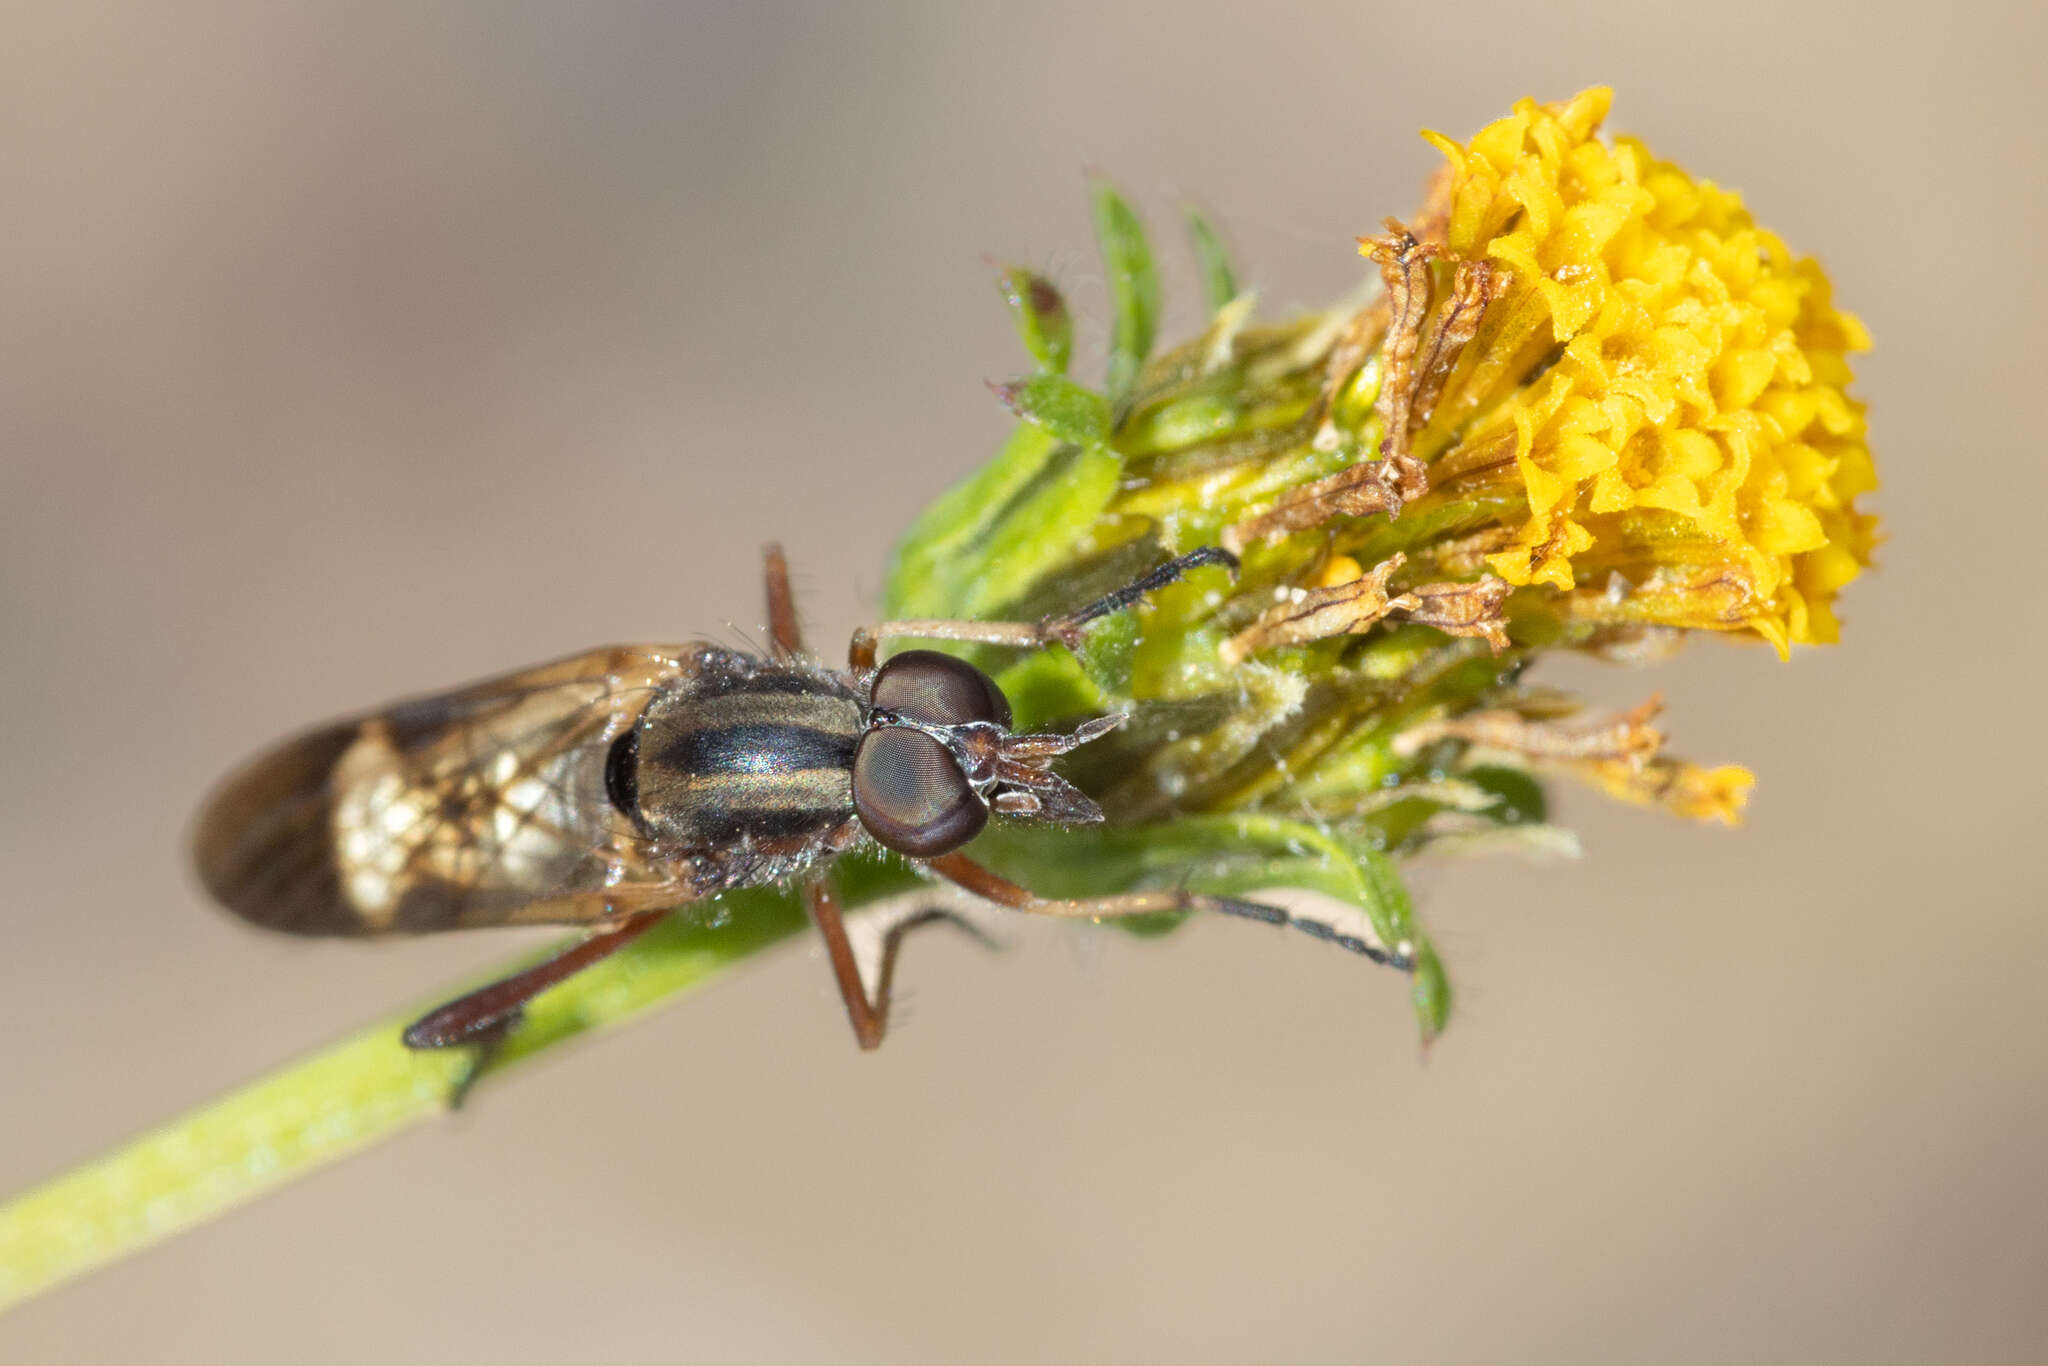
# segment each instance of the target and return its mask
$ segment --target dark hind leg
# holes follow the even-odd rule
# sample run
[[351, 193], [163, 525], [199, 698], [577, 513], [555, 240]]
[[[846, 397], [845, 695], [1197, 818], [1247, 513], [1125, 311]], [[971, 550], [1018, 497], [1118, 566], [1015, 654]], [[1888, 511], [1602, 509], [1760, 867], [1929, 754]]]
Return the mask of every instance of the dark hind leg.
[[637, 913], [611, 929], [594, 934], [541, 963], [469, 993], [422, 1016], [405, 1030], [401, 1039], [408, 1048], [426, 1050], [466, 1046], [475, 1049], [471, 1065], [458, 1080], [451, 1095], [451, 1105], [459, 1107], [482, 1072], [492, 1063], [521, 1019], [525, 1005], [537, 995], [632, 943], [669, 913], [666, 909]]

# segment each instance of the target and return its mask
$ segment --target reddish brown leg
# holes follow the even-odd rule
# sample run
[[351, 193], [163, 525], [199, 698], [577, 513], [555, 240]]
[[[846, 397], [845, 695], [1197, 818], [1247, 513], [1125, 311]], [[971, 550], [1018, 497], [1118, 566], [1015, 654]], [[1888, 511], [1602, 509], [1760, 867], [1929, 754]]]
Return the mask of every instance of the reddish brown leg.
[[787, 659], [802, 653], [801, 629], [796, 613], [786, 557], [779, 543], [770, 543], [765, 550], [765, 583], [772, 645], [777, 655]]
[[468, 994], [428, 1013], [408, 1027], [401, 1038], [407, 1047], [422, 1050], [474, 1044], [492, 1046], [494, 1034], [500, 1036], [515, 1024], [526, 1003], [542, 992], [620, 950], [651, 929], [669, 910], [665, 909], [638, 913], [611, 929], [590, 936], [548, 960]]
[[945, 909], [935, 908], [912, 914], [890, 926], [883, 939], [873, 996], [868, 995], [844, 923], [843, 913], [828, 883], [822, 880], [807, 885], [806, 896], [813, 918], [824, 937], [833, 970], [858, 1042], [863, 1050], [877, 1049], [886, 1034], [897, 958], [904, 939], [915, 929], [941, 922], [956, 922], [985, 943], [989, 942], [980, 931]]
[[1327, 923], [1295, 915], [1279, 907], [1179, 889], [1159, 889], [1080, 899], [1045, 899], [956, 852], [928, 861], [926, 868], [982, 898], [1015, 910], [1065, 918], [1098, 919], [1166, 912], [1211, 911], [1297, 929], [1388, 966], [1406, 971], [1414, 968], [1408, 945], [1389, 946], [1343, 931]]

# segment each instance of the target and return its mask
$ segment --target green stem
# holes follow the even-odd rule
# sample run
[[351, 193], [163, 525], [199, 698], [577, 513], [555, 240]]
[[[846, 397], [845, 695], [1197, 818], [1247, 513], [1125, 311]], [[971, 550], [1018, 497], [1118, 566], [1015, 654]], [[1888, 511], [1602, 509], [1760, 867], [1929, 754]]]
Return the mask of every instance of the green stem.
[[[416, 1054], [398, 1042], [405, 1018], [392, 1018], [168, 1124], [0, 1207], [0, 1310], [185, 1229], [446, 1109], [452, 1085], [468, 1063], [466, 1050]], [[798, 931], [806, 922], [794, 895], [769, 891], [725, 898], [729, 917], [716, 926], [675, 917], [630, 949], [537, 999], [490, 1074], [583, 1034], [623, 1022]]]

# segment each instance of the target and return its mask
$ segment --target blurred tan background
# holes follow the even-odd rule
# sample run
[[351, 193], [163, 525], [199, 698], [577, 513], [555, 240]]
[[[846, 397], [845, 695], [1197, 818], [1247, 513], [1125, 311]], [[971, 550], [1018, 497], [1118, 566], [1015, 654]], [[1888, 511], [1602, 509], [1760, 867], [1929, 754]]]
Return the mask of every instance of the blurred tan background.
[[2042, 181], [2038, 17], [1988, 2], [1913, 11], [1750, 0], [1670, 7], [1476, 0], [1458, 5], [853, 5], [10, 6], [0, 41], [0, 1074], [0, 1189], [17, 1189], [533, 941], [504, 934], [364, 948], [265, 938], [203, 905], [182, 859], [193, 804], [227, 765], [282, 732], [341, 710], [603, 642], [755, 628], [760, 542], [789, 540], [815, 641], [831, 650], [875, 601], [884, 549], [926, 498], [991, 452], [1007, 424], [981, 382], [1022, 368], [982, 254], [1047, 268], [1071, 293], [1091, 374], [1107, 332], [1082, 173], [1112, 172], [1151, 217], [1184, 333], [1196, 284], [1173, 215], [1189, 195], [1213, 207], [1272, 313], [1324, 301], [1358, 277], [1351, 236], [1408, 207], [1434, 159], [1417, 127], [1466, 136], [1521, 96], [1616, 84], [1615, 129], [1732, 186], [1797, 249], [1820, 253], [1880, 344], [1860, 365], [1885, 487], [1883, 571], [1850, 590], [1846, 644], [1780, 666], [1763, 650], [1704, 645], [1650, 675], [1553, 671], [1617, 704], [1664, 689], [1678, 748], [1760, 772], [1748, 830], [1704, 830], [1566, 794], [1590, 857], [1577, 865], [1456, 864], [1416, 875], [1463, 999], [1453, 1031], [1421, 1060], [1398, 980], [1298, 938], [1222, 923], [1149, 944], [1083, 928], [1018, 925], [998, 958], [934, 935], [908, 954], [903, 1022], [879, 1056], [858, 1056], [816, 948], [790, 947], [629, 1031], [560, 1056], [479, 1104], [0, 1320], [6, 1363], [724, 1361], [2040, 1361], [2048, 1275], [2039, 607]]

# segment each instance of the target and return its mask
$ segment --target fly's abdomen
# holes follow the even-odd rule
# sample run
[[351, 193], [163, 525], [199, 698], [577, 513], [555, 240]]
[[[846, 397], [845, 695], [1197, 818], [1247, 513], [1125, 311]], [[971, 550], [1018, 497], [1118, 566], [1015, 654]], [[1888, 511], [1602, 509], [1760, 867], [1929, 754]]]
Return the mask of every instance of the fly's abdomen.
[[637, 806], [636, 817], [658, 840], [716, 859], [737, 848], [768, 855], [803, 855], [853, 815], [850, 770], [862, 723], [858, 701], [837, 680], [810, 670], [769, 666], [735, 675], [711, 671], [649, 705], [638, 727], [630, 774], [619, 764], [609, 784], [615, 800], [627, 795]]

